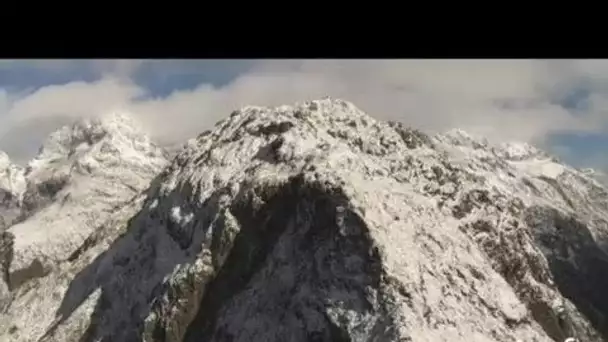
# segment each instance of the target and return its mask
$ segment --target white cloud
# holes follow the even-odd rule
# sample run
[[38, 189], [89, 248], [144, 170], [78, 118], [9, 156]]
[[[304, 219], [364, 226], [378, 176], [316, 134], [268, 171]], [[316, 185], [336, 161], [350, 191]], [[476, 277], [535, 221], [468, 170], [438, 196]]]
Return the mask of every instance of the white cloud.
[[41, 119], [47, 119], [54, 116], [63, 118], [68, 117], [78, 118], [102, 114], [111, 110], [119, 109], [129, 103], [135, 97], [142, 94], [143, 90], [132, 83], [122, 82], [117, 79], [107, 77], [95, 82], [89, 83], [79, 81], [61, 85], [54, 85], [43, 87], [24, 97], [12, 100], [7, 111], [2, 118], [0, 129], [0, 134], [6, 133], [14, 125], [20, 125], [26, 122]]
[[10, 102], [8, 93], [4, 90], [0, 89], [0, 113], [4, 113], [8, 111], [9, 110]]
[[90, 62], [91, 67], [92, 65], [93, 70], [102, 75], [106, 75], [109, 77], [118, 78], [124, 80], [128, 80], [140, 66], [146, 62], [142, 60], [124, 59], [122, 60], [94, 60]]
[[[606, 127], [608, 116], [604, 110], [608, 100], [608, 92], [601, 87], [602, 77], [608, 76], [608, 63], [601, 61], [474, 60], [401, 60], [291, 61], [261, 61], [252, 69], [225, 86], [217, 88], [204, 84], [193, 90], [175, 92], [168, 97], [137, 101], [146, 92], [128, 79], [140, 65], [141, 61], [100, 61], [95, 65], [105, 76], [101, 80], [91, 83], [78, 82], [44, 87], [22, 98], [14, 99], [6, 106], [4, 119], [0, 119], [0, 136], [15, 125], [34, 121], [38, 118], [59, 118], [95, 115], [114, 109], [127, 109], [140, 117], [154, 135], [165, 141], [181, 141], [211, 126], [234, 109], [247, 104], [276, 105], [317, 98], [327, 95], [348, 99], [376, 118], [400, 120], [412, 126], [434, 131], [458, 127], [499, 140], [543, 141], [549, 133], [567, 129], [589, 131]], [[595, 82], [597, 90], [590, 99], [592, 112], [585, 116], [575, 116], [555, 103], [555, 97], [562, 95], [583, 78]]]

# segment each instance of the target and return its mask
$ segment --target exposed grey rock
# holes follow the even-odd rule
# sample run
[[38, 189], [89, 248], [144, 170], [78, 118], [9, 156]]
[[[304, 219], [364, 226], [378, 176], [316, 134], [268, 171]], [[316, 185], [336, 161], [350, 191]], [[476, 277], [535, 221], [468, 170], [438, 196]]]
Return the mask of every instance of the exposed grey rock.
[[13, 244], [14, 236], [10, 232], [2, 231], [0, 233], [0, 312], [4, 312], [11, 300], [11, 285], [9, 276], [10, 274], [9, 270], [13, 255]]
[[[185, 145], [172, 161], [151, 183], [146, 193], [135, 193], [96, 223], [92, 232], [42, 276], [20, 287], [6, 314], [0, 317], [0, 336], [11, 341], [430, 341], [602, 341], [608, 310], [606, 295], [608, 212], [605, 187], [579, 171], [526, 144], [494, 145], [458, 130], [432, 137], [399, 124], [376, 121], [345, 101], [326, 99], [276, 108], [244, 107]], [[75, 185], [71, 177], [67, 184], [44, 189], [33, 207], [52, 205]]]

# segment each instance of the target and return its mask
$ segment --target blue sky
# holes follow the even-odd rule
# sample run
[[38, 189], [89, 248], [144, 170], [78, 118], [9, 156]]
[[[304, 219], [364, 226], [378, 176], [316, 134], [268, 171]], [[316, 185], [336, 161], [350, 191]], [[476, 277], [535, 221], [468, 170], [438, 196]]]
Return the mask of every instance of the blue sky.
[[157, 61], [154, 61], [144, 65], [135, 72], [134, 77], [135, 82], [149, 90], [151, 96], [166, 96], [177, 90], [187, 90], [194, 89], [199, 85], [205, 83], [209, 83], [217, 87], [224, 86], [233, 80], [239, 75], [248, 71], [253, 65], [253, 61], [243, 60], [211, 60], [205, 61], [187, 60], [169, 64]]
[[[201, 83], [210, 83], [217, 86], [222, 86], [232, 81], [235, 77], [251, 68], [253, 61], [249, 60], [193, 60], [159, 61], [150, 60], [144, 63], [135, 70], [131, 76], [136, 83], [150, 91], [149, 96], [166, 96], [175, 91], [193, 89]], [[75, 60], [71, 61], [56, 61], [56, 66], [52, 67], [53, 61], [48, 61], [44, 64], [28, 61], [15, 61], [0, 67], [0, 88], [6, 89], [12, 92], [30, 91], [53, 84], [64, 84], [75, 81], [93, 82], [101, 77], [103, 72], [103, 67], [97, 67], [92, 63], [86, 60]]]
[[345, 98], [376, 118], [398, 120], [430, 132], [441, 131], [456, 127], [500, 141], [515, 140], [533, 142], [575, 166], [608, 169], [604, 151], [608, 145], [608, 112], [604, 111], [608, 103], [608, 61], [540, 61], [524, 60], [506, 61], [462, 60], [412, 61], [363, 61], [181, 60], [70, 60], [0, 61], [0, 149], [22, 162], [31, 157], [48, 133], [77, 118], [98, 115], [114, 110], [126, 110], [137, 116], [160, 141], [171, 143], [182, 141], [211, 126], [234, 109], [247, 104], [276, 105], [317, 98], [328, 95]]

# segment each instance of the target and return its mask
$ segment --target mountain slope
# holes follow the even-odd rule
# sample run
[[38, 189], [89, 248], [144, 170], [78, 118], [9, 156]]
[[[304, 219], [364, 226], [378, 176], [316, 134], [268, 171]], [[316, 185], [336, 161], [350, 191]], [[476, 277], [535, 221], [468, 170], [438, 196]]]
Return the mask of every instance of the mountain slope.
[[19, 215], [22, 198], [22, 195], [25, 189], [25, 184], [24, 170], [20, 167], [12, 163], [9, 158], [4, 152], [0, 151], [0, 230], [1, 230], [11, 225]]
[[[432, 137], [399, 124], [374, 120], [350, 103], [332, 98], [276, 108], [248, 107], [236, 111], [209, 131], [189, 141], [143, 193], [132, 192], [124, 205], [99, 219], [77, 249], [44, 255], [59, 255], [49, 272], [16, 290], [11, 306], [0, 319], [0, 331], [7, 341], [460, 341], [563, 341], [571, 336], [583, 341], [602, 341], [608, 313], [606, 244], [608, 211], [606, 189], [593, 179], [526, 144], [493, 145], [459, 130]], [[64, 217], [101, 211], [85, 204], [69, 210], [57, 208], [49, 222], [60, 222]], [[43, 212], [35, 205], [28, 206], [28, 219], [9, 228], [16, 233]], [[57, 197], [36, 201], [49, 207], [60, 203]], [[30, 170], [31, 180], [49, 179]]]
[[[15, 326], [3, 325], [3, 329], [25, 329], [30, 335], [52, 322], [54, 307], [44, 307], [50, 302], [56, 302], [61, 294], [62, 284], [52, 281], [56, 275], [65, 278], [62, 267], [86, 240], [92, 234], [119, 209], [148, 187], [150, 182], [167, 163], [163, 151], [157, 147], [138, 129], [138, 125], [128, 116], [121, 114], [111, 114], [98, 119], [80, 121], [71, 126], [67, 126], [52, 134], [22, 174], [23, 184], [20, 195], [19, 220], [6, 230], [14, 238], [10, 249], [11, 261], [7, 276], [14, 298], [1, 324], [8, 322]], [[49, 289], [38, 284], [51, 281]], [[37, 304], [33, 306], [29, 300], [34, 300]]]
[[10, 301], [10, 289], [8, 279], [14, 241], [14, 237], [11, 233], [6, 231], [6, 228], [13, 224], [18, 218], [21, 210], [22, 195], [25, 188], [24, 170], [18, 166], [12, 163], [5, 153], [0, 151], [0, 311], [4, 310], [6, 306]]

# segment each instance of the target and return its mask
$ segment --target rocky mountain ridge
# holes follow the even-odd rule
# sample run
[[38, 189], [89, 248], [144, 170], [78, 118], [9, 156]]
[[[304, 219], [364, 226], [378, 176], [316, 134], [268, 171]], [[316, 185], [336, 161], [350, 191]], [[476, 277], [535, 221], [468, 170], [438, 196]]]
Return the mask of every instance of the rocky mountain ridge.
[[166, 153], [152, 144], [125, 115], [92, 122], [81, 122], [55, 133], [23, 173], [22, 185], [12, 187], [22, 217], [7, 229], [14, 236], [8, 273], [11, 290], [0, 313], [0, 341], [504, 341], [605, 341], [608, 299], [602, 292], [608, 284], [608, 202], [606, 188], [587, 174], [570, 167], [530, 145], [510, 143], [496, 146], [458, 130], [432, 137], [398, 123], [377, 121], [344, 100], [325, 99], [274, 108], [248, 106], [239, 110], [186, 144], [169, 164]]

